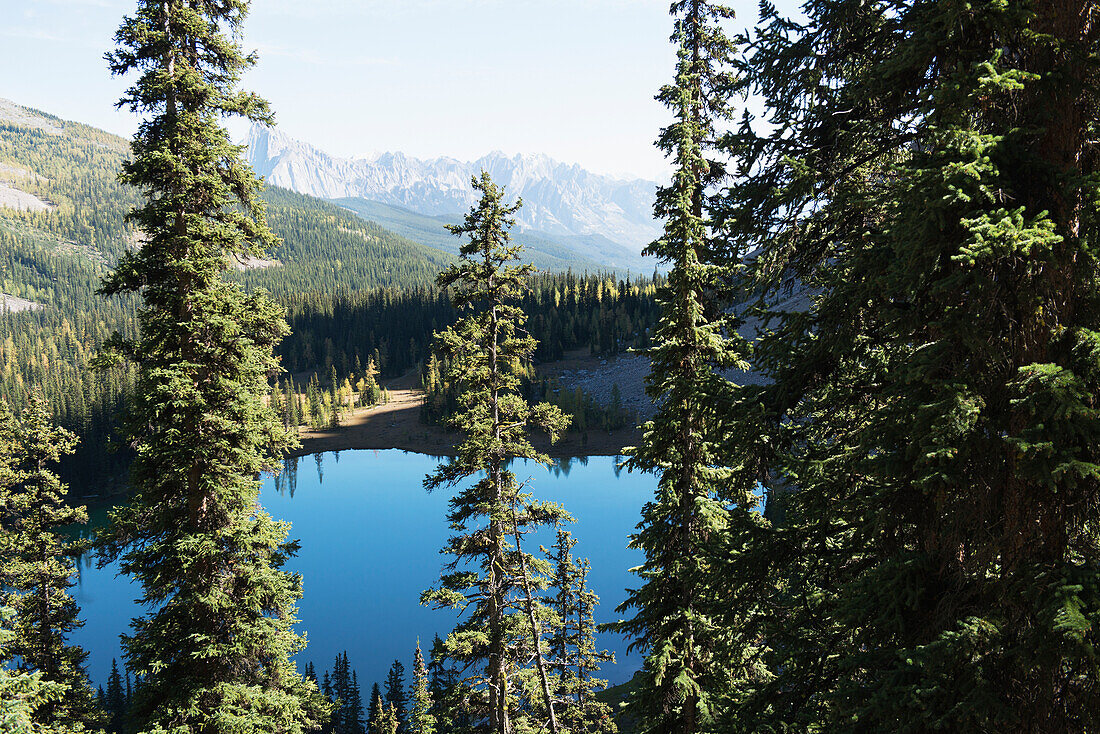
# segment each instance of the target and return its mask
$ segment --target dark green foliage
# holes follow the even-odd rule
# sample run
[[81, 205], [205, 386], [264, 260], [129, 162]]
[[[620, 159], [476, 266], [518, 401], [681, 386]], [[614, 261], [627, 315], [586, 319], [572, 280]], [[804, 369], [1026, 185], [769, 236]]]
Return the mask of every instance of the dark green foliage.
[[467, 700], [470, 692], [463, 682], [458, 665], [447, 657], [445, 642], [437, 634], [432, 641], [431, 658], [428, 664], [429, 678], [429, 693], [432, 703], [431, 713], [434, 719], [437, 731], [452, 734], [462, 734], [471, 730], [472, 722], [468, 710]]
[[377, 731], [378, 726], [380, 725], [382, 713], [382, 702], [380, 689], [378, 684], [374, 683], [371, 690], [367, 724], [368, 732], [372, 734]]
[[103, 696], [102, 707], [108, 717], [106, 727], [107, 731], [117, 734], [123, 734], [126, 730], [126, 723], [129, 701], [117, 663], [117, 660], [113, 659], [106, 690]]
[[247, 270], [238, 277], [247, 285], [269, 288], [280, 302], [291, 302], [302, 293], [335, 293], [401, 285], [412, 287], [430, 285], [437, 270], [454, 260], [452, 256], [401, 237], [372, 222], [363, 220], [338, 205], [275, 187], [265, 190], [263, 195], [271, 228], [281, 241], [271, 252], [282, 266]]
[[143, 247], [126, 252], [104, 284], [105, 293], [138, 293], [142, 299], [138, 340], [113, 339], [107, 355], [135, 363], [139, 375], [127, 427], [137, 455], [133, 469], [134, 501], [114, 512], [102, 545], [107, 559], [120, 558], [120, 569], [140, 582], [147, 613], [133, 621], [133, 633], [123, 638], [127, 666], [142, 678], [131, 707], [136, 729], [174, 733], [269, 732], [274, 720], [287, 734], [313, 729], [328, 711], [317, 689], [298, 675], [290, 659], [305, 643], [292, 629], [302, 581], [280, 568], [297, 547], [286, 540], [288, 525], [273, 520], [257, 503], [259, 473], [276, 469], [275, 458], [292, 440], [261, 399], [278, 367], [270, 352], [287, 329], [280, 310], [262, 291], [249, 294], [223, 277], [232, 261], [260, 255], [276, 241], [265, 223], [258, 182], [219, 123], [226, 115], [271, 122], [265, 102], [234, 87], [253, 59], [242, 54], [236, 40], [249, 3], [235, 0], [219, 3], [147, 2], [124, 20], [116, 36], [118, 49], [108, 56], [114, 74], [140, 74], [120, 104], [146, 117], [132, 143], [133, 159], [124, 165], [123, 181], [140, 189], [146, 202], [128, 216], [143, 234]]
[[[330, 719], [320, 727], [322, 734], [365, 734], [367, 730], [360, 688], [356, 672], [350, 668], [348, 657], [346, 651], [336, 657], [332, 671], [324, 674], [323, 692], [333, 706]], [[305, 675], [309, 679], [309, 669]]]
[[80, 438], [76, 453], [63, 457], [59, 470], [62, 477], [74, 479], [74, 495], [80, 496], [116, 477], [130, 459], [128, 451], [108, 452], [108, 439], [116, 413], [132, 388], [133, 376], [128, 368], [119, 368], [95, 375], [89, 364], [97, 348], [114, 330], [133, 335], [136, 327], [132, 299], [123, 299], [117, 303], [103, 303], [94, 295], [105, 269], [101, 261], [79, 249], [63, 250], [62, 243], [39, 234], [36, 230], [8, 229], [0, 209], [0, 292], [28, 297], [44, 305], [44, 309], [0, 314], [0, 397], [19, 409], [28, 405], [31, 394], [38, 389], [46, 395], [54, 418]]
[[[434, 287], [404, 287], [335, 292], [316, 291], [286, 295], [292, 332], [277, 351], [290, 372], [317, 370], [324, 374], [334, 365], [342, 378], [354, 370], [356, 359], [362, 365], [373, 357], [381, 374], [395, 377], [428, 360], [431, 353], [432, 334], [453, 324], [460, 315], [445, 293]], [[595, 355], [610, 356], [647, 345], [649, 332], [656, 320], [658, 308], [653, 296], [659, 282], [639, 278], [633, 281], [618, 280], [606, 275], [563, 274], [536, 274], [517, 302], [528, 316], [528, 328], [537, 341], [534, 358], [542, 363], [561, 359], [569, 350], [586, 349]]]
[[398, 660], [394, 660], [384, 683], [384, 703], [393, 710], [397, 719], [399, 731], [403, 731], [406, 724], [407, 714], [407, 695], [405, 685], [405, 672], [404, 665]]
[[35, 710], [34, 719], [36, 723], [66, 731], [99, 724], [96, 698], [82, 665], [88, 653], [66, 641], [74, 629], [81, 626], [78, 607], [68, 592], [76, 574], [73, 543], [61, 534], [66, 526], [87, 522], [86, 509], [70, 507], [66, 502], [67, 489], [50, 468], [74, 448], [75, 436], [51, 423], [45, 398], [36, 393], [17, 424], [4, 402], [0, 404], [0, 446], [8, 446], [0, 481], [0, 586], [3, 592], [2, 605], [15, 611], [13, 634], [0, 664], [15, 664], [21, 671], [41, 673], [43, 680], [65, 686], [64, 692]]
[[[54, 701], [64, 692], [61, 684], [44, 681], [40, 672], [30, 673], [10, 670], [5, 666], [0, 666], [0, 731], [12, 734], [45, 734], [58, 731], [52, 727], [36, 723], [36, 711]], [[0, 606], [0, 661], [8, 658], [8, 645], [15, 636], [7, 624], [13, 615], [12, 610]]]
[[663, 309], [649, 352], [652, 362], [646, 388], [658, 407], [656, 416], [645, 424], [643, 444], [627, 451], [630, 466], [660, 475], [655, 499], [644, 506], [640, 526], [630, 545], [645, 552], [646, 559], [638, 572], [643, 582], [619, 609], [635, 611], [634, 617], [618, 624], [617, 629], [634, 637], [631, 647], [645, 652], [644, 666], [630, 702], [643, 732], [689, 734], [711, 726], [727, 673], [715, 657], [722, 645], [716, 623], [717, 608], [707, 550], [727, 527], [726, 473], [722, 469], [723, 407], [729, 404], [731, 389], [721, 370], [744, 365], [740, 353], [744, 350], [733, 337], [734, 322], [726, 317], [716, 296], [727, 272], [717, 264], [717, 247], [706, 201], [708, 189], [721, 179], [723, 168], [710, 159], [721, 131], [716, 127], [729, 119], [730, 63], [731, 45], [722, 32], [722, 22], [733, 15], [727, 7], [702, 0], [685, 0], [672, 4], [678, 60], [675, 82], [662, 88], [658, 98], [675, 114], [675, 122], [663, 130], [656, 144], [676, 163], [671, 185], [659, 190], [654, 213], [666, 223], [663, 237], [648, 249], [671, 267], [667, 287], [659, 296]]
[[562, 703], [561, 722], [570, 731], [603, 732], [613, 734], [617, 729], [609, 706], [596, 698], [596, 693], [606, 688], [608, 682], [595, 677], [603, 663], [614, 662], [614, 654], [596, 649], [594, 613], [599, 598], [587, 586], [588, 560], [577, 561], [571, 553], [576, 541], [569, 532], [559, 528], [553, 545], [547, 554], [553, 566], [552, 576], [555, 593], [547, 602], [556, 615], [549, 641], [555, 675], [555, 699]]
[[[752, 265], [758, 305], [772, 325], [759, 345], [757, 363], [775, 382], [747, 392], [732, 417], [729, 462], [766, 481], [770, 522], [732, 534], [721, 578], [735, 624], [731, 648], [756, 651], [772, 677], [741, 681], [725, 722], [734, 731], [1087, 732], [1100, 727], [1100, 679], [1095, 655], [1100, 599], [1097, 534], [1100, 362], [1096, 203], [1100, 187], [1096, 149], [1098, 54], [1094, 2], [860, 2], [807, 2], [805, 22], [789, 23], [769, 8], [744, 67], [746, 87], [766, 101], [768, 124], [745, 123], [729, 142], [743, 178], [729, 190], [721, 219], [743, 249], [761, 248]], [[793, 278], [807, 294], [795, 310], [781, 306]]]
[[455, 306], [470, 313], [438, 336], [439, 349], [450, 363], [448, 378], [459, 387], [459, 411], [450, 422], [466, 436], [453, 460], [442, 465], [424, 481], [427, 488], [458, 487], [447, 516], [455, 533], [444, 548], [454, 559], [446, 566], [439, 586], [422, 594], [422, 603], [462, 609], [466, 614], [445, 642], [446, 657], [462, 662], [471, 673], [467, 680], [476, 718], [486, 720], [489, 731], [510, 734], [518, 724], [517, 695], [534, 700], [534, 687], [522, 668], [534, 658], [542, 669], [541, 604], [534, 608], [534, 592], [542, 588], [545, 564], [516, 548], [522, 536], [537, 527], [569, 519], [561, 507], [534, 500], [505, 465], [515, 457], [549, 463], [547, 457], [535, 451], [528, 438], [529, 426], [548, 431], [552, 439], [568, 424], [561, 411], [545, 403], [532, 407], [519, 394], [521, 372], [526, 368], [537, 345], [524, 329], [526, 316], [517, 303], [528, 286], [529, 265], [516, 265], [520, 248], [508, 241], [514, 208], [502, 205], [503, 191], [485, 173], [472, 184], [483, 195], [461, 226], [452, 227], [452, 233], [470, 237], [461, 247], [461, 261], [441, 273], [438, 285], [449, 290]]

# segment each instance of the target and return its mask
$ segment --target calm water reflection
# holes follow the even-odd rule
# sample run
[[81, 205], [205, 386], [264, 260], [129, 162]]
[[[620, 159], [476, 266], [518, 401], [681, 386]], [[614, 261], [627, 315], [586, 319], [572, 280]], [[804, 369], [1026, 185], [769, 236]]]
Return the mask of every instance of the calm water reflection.
[[[402, 659], [408, 671], [417, 637], [427, 646], [435, 633], [445, 635], [455, 621], [452, 613], [419, 606], [419, 593], [437, 581], [443, 556], [438, 551], [449, 532], [444, 519], [449, 493], [427, 493], [420, 483], [439, 460], [425, 455], [391, 450], [331, 452], [297, 460], [297, 468], [264, 483], [260, 502], [276, 518], [292, 522], [291, 537], [301, 540], [301, 553], [287, 565], [305, 578], [298, 630], [307, 633], [309, 644], [298, 662], [314, 661], [319, 671], [329, 668], [336, 653], [346, 650], [362, 681], [381, 681], [393, 660]], [[579, 541], [573, 553], [591, 559], [590, 585], [601, 597], [596, 622], [616, 620], [614, 609], [625, 597], [625, 588], [635, 582], [628, 570], [640, 562], [641, 555], [625, 548], [644, 501], [653, 495], [654, 478], [618, 470], [614, 456], [562, 461], [550, 470], [530, 463], [515, 469], [521, 479], [531, 475], [533, 491], [541, 498], [562, 503], [578, 519], [572, 530]], [[89, 651], [89, 672], [96, 683], [105, 683], [112, 657], [120, 656], [119, 634], [128, 630], [129, 619], [138, 611], [133, 601], [139, 588], [110, 568], [98, 569], [85, 563], [75, 594], [87, 624], [72, 637]], [[625, 655], [625, 642], [616, 635], [601, 635], [601, 645], [616, 652], [618, 663], [603, 672], [614, 684], [628, 679], [639, 663], [637, 657]], [[530, 545], [553, 542], [549, 534]]]

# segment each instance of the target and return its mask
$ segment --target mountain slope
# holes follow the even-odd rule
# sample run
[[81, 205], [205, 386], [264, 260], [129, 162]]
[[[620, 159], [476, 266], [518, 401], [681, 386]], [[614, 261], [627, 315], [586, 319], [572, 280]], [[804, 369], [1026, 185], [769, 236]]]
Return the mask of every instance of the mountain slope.
[[[523, 258], [542, 270], [562, 271], [567, 269], [592, 272], [613, 269], [622, 272], [642, 273], [653, 266], [647, 260], [625, 248], [599, 235], [581, 235], [570, 237], [550, 237], [542, 233], [528, 230], [513, 233], [513, 240], [524, 247]], [[365, 219], [413, 241], [457, 255], [461, 241], [445, 229], [445, 225], [460, 223], [461, 216], [428, 216], [400, 207], [355, 197], [335, 199], [336, 203]]]
[[[53, 305], [85, 306], [99, 300], [92, 292], [99, 278], [126, 248], [136, 245], [137, 235], [125, 221], [125, 215], [138, 201], [135, 192], [117, 182], [118, 173], [130, 150], [127, 141], [109, 133], [0, 100], [0, 188], [8, 195], [0, 198], [0, 232], [7, 250], [0, 262], [0, 292]], [[428, 284], [451, 259], [447, 254], [401, 237], [326, 201], [271, 187], [264, 192], [270, 225], [283, 242], [272, 254], [275, 267], [248, 271], [240, 276], [249, 283], [283, 291], [317, 287], [327, 289]], [[26, 201], [44, 202], [42, 206], [25, 206]], [[59, 267], [70, 276], [55, 276]]]
[[[524, 199], [524, 206], [516, 215], [520, 228], [534, 231], [568, 246], [561, 238], [598, 235], [620, 245], [618, 249], [637, 256], [643, 247], [661, 232], [651, 213], [657, 184], [641, 180], [622, 180], [590, 173], [579, 166], [562, 164], [542, 155], [518, 155], [509, 157], [497, 151], [470, 163], [444, 157], [426, 161], [397, 153], [386, 153], [371, 159], [350, 160], [338, 158], [274, 130], [254, 125], [248, 134], [246, 159], [272, 184], [320, 197], [332, 199], [364, 199], [404, 209], [428, 217], [443, 217], [450, 221], [464, 213], [475, 200], [469, 179], [484, 169], [513, 196]], [[624, 253], [611, 251], [611, 258], [622, 258]]]

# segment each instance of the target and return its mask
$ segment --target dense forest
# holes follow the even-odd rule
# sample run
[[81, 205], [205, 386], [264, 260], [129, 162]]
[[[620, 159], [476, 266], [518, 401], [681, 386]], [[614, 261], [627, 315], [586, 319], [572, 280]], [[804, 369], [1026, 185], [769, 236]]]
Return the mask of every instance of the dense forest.
[[[351, 373], [353, 366], [373, 356], [382, 375], [397, 376], [428, 360], [433, 334], [457, 321], [458, 313], [445, 290], [428, 287], [420, 288], [390, 288], [342, 293], [315, 291], [288, 297], [288, 320], [292, 331], [278, 349], [284, 365], [292, 373], [318, 369], [326, 373], [334, 365], [340, 375]], [[660, 282], [640, 278], [630, 282], [616, 279], [613, 274], [580, 275], [571, 272], [533, 275], [529, 289], [518, 302], [530, 318], [528, 328], [538, 342], [533, 358], [542, 363], [561, 359], [568, 350], [587, 349], [593, 354], [610, 356], [647, 345], [648, 331], [655, 322], [658, 309], [654, 297]]]
[[[654, 206], [665, 233], [648, 248], [669, 270], [658, 282], [554, 274], [535, 278], [511, 232], [517, 208], [486, 172], [470, 181], [480, 198], [453, 232], [459, 254], [416, 263], [381, 232], [333, 206], [275, 192], [266, 212], [261, 185], [222, 127], [227, 117], [271, 125], [267, 102], [236, 87], [255, 59], [240, 48], [248, 0], [213, 3], [141, 0], [119, 28], [109, 65], [132, 83], [120, 104], [144, 118], [128, 157], [92, 132], [57, 121], [9, 134], [26, 187], [56, 208], [5, 215], [5, 287], [48, 301], [61, 271], [110, 297], [93, 326], [55, 309], [4, 316], [7, 328], [40, 323], [47, 333], [6, 336], [0, 442], [0, 723], [15, 733], [104, 731], [149, 734], [300, 734], [569, 733], [710, 734], [748, 732], [1093, 732], [1100, 729], [1100, 286], [1099, 223], [1100, 3], [808, 0], [794, 19], [763, 2], [758, 25], [731, 36], [732, 8], [707, 0], [671, 3], [675, 71], [656, 96], [672, 117], [655, 142], [674, 167]], [[376, 375], [421, 362], [434, 413], [461, 433], [461, 443], [424, 478], [425, 489], [448, 493], [439, 575], [420, 604], [459, 612], [449, 634], [414, 652], [411, 685], [399, 660], [368, 694], [345, 653], [318, 677], [295, 621], [304, 579], [285, 568], [300, 547], [258, 501], [261, 475], [276, 471], [297, 440], [296, 422], [280, 414], [279, 350], [310, 373], [310, 391], [337, 394], [344, 369], [362, 400], [385, 400]], [[614, 629], [644, 658], [619, 718], [602, 698], [588, 562], [574, 557], [570, 510], [515, 474], [516, 462], [549, 463], [531, 435], [559, 437], [574, 420], [531, 375], [534, 362], [575, 347], [609, 355], [635, 345], [649, 356], [648, 392], [656, 408], [625, 466], [656, 478], [629, 544], [642, 558]], [[97, 696], [70, 635], [79, 624], [72, 556], [89, 549], [64, 531], [87, 518], [54, 470], [78, 438], [56, 422], [62, 405], [106, 404], [123, 394], [133, 493], [94, 540], [95, 552], [140, 586], [141, 612], [122, 641], [123, 661]], [[87, 359], [94, 349], [108, 389], [88, 391], [62, 368], [48, 397], [55, 359]], [[130, 194], [99, 174], [84, 188], [63, 186], [77, 162], [114, 156]], [[308, 241], [336, 260], [299, 263]], [[239, 271], [274, 251], [281, 265]], [[120, 197], [100, 210], [93, 201], [109, 189]]]

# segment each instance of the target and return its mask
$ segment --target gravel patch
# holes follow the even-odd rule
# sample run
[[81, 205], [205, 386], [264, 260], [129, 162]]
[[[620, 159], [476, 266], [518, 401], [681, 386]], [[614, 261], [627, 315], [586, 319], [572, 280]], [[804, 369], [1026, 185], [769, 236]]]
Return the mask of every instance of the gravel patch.
[[[641, 354], [629, 354], [609, 359], [602, 359], [586, 356], [582, 352], [571, 355], [563, 361], [545, 366], [542, 371], [549, 376], [557, 377], [563, 387], [572, 390], [579, 388], [603, 406], [610, 405], [613, 386], [618, 386], [624, 408], [636, 411], [642, 420], [651, 417], [657, 409], [645, 391], [645, 380], [650, 368], [650, 358]], [[743, 386], [768, 384], [771, 380], [757, 372], [732, 369], [724, 372], [723, 376], [735, 384]], [[797, 290], [776, 304], [776, 309], [784, 311], [803, 311], [810, 307], [810, 296], [801, 290]], [[747, 319], [738, 332], [744, 337], [754, 341], [760, 336], [762, 325], [758, 319]]]
[[12, 313], [16, 313], [24, 311], [35, 311], [44, 309], [43, 305], [29, 300], [1, 293], [0, 294], [0, 313], [7, 312]]
[[547, 373], [555, 375], [564, 387], [571, 390], [580, 389], [602, 405], [611, 405], [613, 386], [618, 386], [623, 407], [637, 412], [640, 417], [649, 418], [655, 411], [655, 407], [645, 392], [644, 380], [649, 371], [650, 361], [647, 356], [635, 354], [627, 354], [616, 358], [608, 359], [589, 358], [573, 360], [557, 369], [548, 369]]
[[45, 211], [54, 208], [53, 205], [31, 194], [16, 188], [8, 184], [0, 182], [0, 207], [5, 207], [21, 211]]
[[281, 262], [277, 260], [269, 260], [249, 255], [242, 257], [235, 257], [232, 266], [235, 270], [243, 272], [249, 270], [263, 269], [281, 266]]
[[0, 180], [11, 182], [17, 179], [31, 177], [35, 176], [30, 171], [7, 163], [0, 162]]

